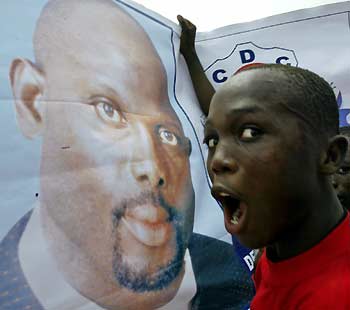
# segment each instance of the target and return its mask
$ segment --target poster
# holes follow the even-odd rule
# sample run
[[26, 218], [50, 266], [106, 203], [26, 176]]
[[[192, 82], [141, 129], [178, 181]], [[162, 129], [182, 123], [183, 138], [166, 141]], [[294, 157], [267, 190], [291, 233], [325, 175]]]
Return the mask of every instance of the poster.
[[[47, 1], [9, 2], [2, 4], [1, 21], [10, 27], [1, 27], [1, 68], [0, 79], [2, 134], [6, 137], [1, 143], [0, 274], [0, 309], [176, 309], [239, 308], [246, 305], [254, 290], [249, 274], [234, 253], [229, 236], [224, 229], [221, 209], [211, 196], [200, 138], [201, 114], [184, 64], [179, 53], [178, 27], [158, 15], [130, 2], [103, 0]], [[20, 6], [23, 14], [13, 22]]]

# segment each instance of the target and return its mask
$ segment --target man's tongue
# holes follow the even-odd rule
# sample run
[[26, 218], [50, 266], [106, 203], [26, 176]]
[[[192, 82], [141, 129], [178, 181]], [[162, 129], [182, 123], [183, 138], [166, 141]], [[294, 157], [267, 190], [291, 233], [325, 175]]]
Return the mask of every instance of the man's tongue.
[[171, 224], [167, 221], [168, 215], [166, 211], [162, 208], [154, 205], [147, 204], [145, 205], [140, 205], [131, 209], [130, 211], [128, 210], [122, 220], [124, 224], [130, 233], [140, 242], [147, 246], [155, 247], [160, 246], [166, 243], [170, 237]]

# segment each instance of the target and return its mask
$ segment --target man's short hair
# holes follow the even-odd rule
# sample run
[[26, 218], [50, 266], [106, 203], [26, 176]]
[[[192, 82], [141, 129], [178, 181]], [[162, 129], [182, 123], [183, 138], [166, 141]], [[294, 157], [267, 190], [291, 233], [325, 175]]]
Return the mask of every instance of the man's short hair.
[[308, 70], [287, 65], [275, 64], [260, 64], [260, 63], [245, 68], [237, 73], [260, 69], [281, 72], [285, 75], [286, 79], [279, 80], [281, 89], [282, 96], [286, 95], [288, 108], [297, 114], [307, 122], [312, 128], [317, 136], [321, 139], [329, 138], [339, 133], [339, 113], [336, 98], [332, 88], [327, 81], [315, 73]]
[[340, 133], [349, 137], [350, 137], [350, 126], [344, 126], [339, 128]]

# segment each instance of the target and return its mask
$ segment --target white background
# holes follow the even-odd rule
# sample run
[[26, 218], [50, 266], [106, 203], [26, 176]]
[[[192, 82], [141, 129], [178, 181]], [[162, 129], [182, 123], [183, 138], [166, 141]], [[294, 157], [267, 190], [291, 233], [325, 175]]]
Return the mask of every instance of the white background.
[[341, 0], [211, 0], [204, 1], [186, 0], [133, 0], [136, 2], [162, 15], [177, 23], [176, 15], [180, 14], [192, 21], [197, 27], [197, 31], [209, 31], [219, 27], [226, 26], [232, 24], [250, 21], [261, 18], [300, 9], [313, 7], [326, 4], [344, 2]]

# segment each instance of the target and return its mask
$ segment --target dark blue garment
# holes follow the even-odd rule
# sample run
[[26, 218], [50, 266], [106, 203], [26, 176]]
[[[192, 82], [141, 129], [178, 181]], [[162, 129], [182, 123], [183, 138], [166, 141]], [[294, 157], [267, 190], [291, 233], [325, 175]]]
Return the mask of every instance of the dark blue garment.
[[0, 310], [44, 310], [35, 296], [28, 284], [23, 273], [19, 262], [18, 253], [18, 247], [20, 239], [31, 215], [32, 211], [23, 216], [0, 243]]
[[197, 309], [202, 310], [246, 310], [255, 293], [254, 286], [251, 276], [241, 259], [235, 251], [232, 245], [214, 238], [194, 233], [190, 241], [189, 250], [197, 285], [197, 293], [192, 302], [192, 310]]
[[[243, 310], [253, 297], [254, 290], [250, 275], [245, 268], [240, 259], [233, 250], [232, 245], [210, 237], [193, 233], [189, 245], [189, 250], [197, 286], [197, 292], [192, 301], [192, 310]], [[30, 211], [17, 223], [0, 243], [0, 310], [44, 310], [32, 291], [27, 282], [21, 268], [18, 257], [18, 247], [20, 239], [31, 215]], [[72, 309], [61, 309], [64, 310], [74, 310]]]

